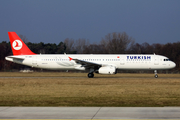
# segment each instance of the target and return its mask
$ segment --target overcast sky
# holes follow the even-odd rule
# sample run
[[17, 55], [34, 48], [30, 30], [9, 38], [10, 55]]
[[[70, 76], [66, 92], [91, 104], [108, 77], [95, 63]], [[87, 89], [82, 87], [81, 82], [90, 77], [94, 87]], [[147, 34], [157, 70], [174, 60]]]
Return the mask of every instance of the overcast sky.
[[67, 38], [77, 39], [81, 38], [88, 39], [92, 43], [99, 43], [108, 33], [119, 32], [126, 32], [130, 36], [136, 40], [134, 41], [140, 44], [146, 42], [150, 44], [157, 43], [165, 44], [171, 42], [171, 43], [180, 41], [180, 0], [0, 0], [0, 42], [5, 41], [9, 42], [7, 31], [14, 31], [18, 34], [26, 36], [29, 42], [37, 43], [41, 42], [48, 43], [54, 43], [58, 44], [59, 42], [63, 41]]

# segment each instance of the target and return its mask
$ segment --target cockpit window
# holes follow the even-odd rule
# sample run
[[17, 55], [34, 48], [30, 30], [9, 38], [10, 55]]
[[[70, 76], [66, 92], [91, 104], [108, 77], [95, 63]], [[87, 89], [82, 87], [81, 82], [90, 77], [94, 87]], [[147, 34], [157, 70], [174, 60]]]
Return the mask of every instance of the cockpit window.
[[169, 59], [164, 59], [164, 61], [172, 61]]

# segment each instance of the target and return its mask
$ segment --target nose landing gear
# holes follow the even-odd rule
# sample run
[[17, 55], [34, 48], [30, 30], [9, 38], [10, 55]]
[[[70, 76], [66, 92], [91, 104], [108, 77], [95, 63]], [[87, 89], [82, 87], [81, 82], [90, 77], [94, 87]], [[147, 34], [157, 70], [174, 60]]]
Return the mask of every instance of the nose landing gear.
[[154, 70], [154, 72], [155, 76], [153, 77], [158, 78], [157, 71], [158, 70]]

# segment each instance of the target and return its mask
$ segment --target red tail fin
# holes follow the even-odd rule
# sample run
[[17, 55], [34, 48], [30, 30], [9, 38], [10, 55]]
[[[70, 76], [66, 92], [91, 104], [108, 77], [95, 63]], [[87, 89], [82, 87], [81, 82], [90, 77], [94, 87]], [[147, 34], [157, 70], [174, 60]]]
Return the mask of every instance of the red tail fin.
[[34, 55], [36, 54], [32, 52], [20, 38], [15, 32], [8, 32], [9, 37], [11, 45], [12, 51], [13, 51], [13, 55]]

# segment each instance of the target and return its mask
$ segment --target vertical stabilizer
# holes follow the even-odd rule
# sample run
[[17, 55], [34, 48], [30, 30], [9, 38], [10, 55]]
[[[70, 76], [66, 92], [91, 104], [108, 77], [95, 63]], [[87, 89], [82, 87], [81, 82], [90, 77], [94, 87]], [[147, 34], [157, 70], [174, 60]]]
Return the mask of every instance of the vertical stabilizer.
[[21, 39], [15, 32], [8, 32], [9, 37], [12, 51], [13, 53], [13, 55], [34, 55], [36, 54], [32, 52]]

